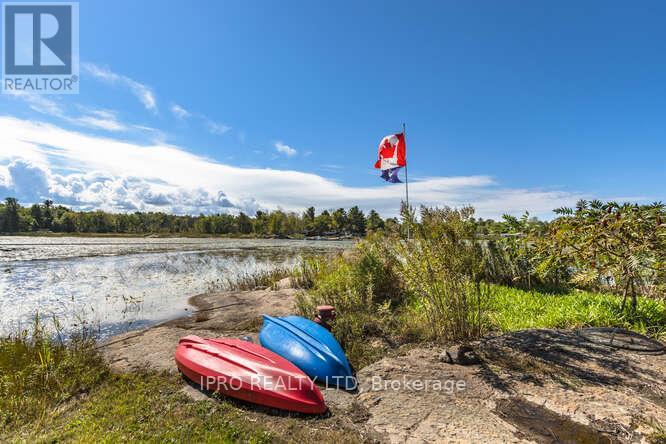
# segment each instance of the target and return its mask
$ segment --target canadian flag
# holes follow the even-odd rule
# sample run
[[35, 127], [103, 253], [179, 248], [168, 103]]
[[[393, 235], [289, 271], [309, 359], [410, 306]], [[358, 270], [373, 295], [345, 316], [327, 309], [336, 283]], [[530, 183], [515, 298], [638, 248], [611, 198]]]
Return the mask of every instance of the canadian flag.
[[406, 166], [406, 146], [405, 137], [403, 133], [385, 136], [379, 144], [378, 155], [378, 159], [373, 167], [382, 171], [381, 177], [385, 180], [392, 183], [401, 183], [398, 177], [398, 172], [400, 168]]

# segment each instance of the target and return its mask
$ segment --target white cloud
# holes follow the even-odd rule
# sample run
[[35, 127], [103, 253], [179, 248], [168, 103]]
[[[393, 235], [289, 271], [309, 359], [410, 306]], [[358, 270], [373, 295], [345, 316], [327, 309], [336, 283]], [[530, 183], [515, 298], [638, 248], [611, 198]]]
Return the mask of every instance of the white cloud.
[[190, 117], [191, 115], [189, 111], [177, 104], [172, 104], [170, 110], [175, 117], [179, 119], [185, 119]]
[[[20, 191], [23, 196], [39, 199], [47, 194], [56, 201], [83, 208], [101, 208], [119, 211], [131, 211], [135, 209], [156, 209], [181, 213], [189, 213], [244, 210], [250, 212], [260, 208], [300, 211], [311, 205], [321, 208], [349, 207], [357, 204], [365, 210], [375, 208], [384, 216], [396, 215], [404, 195], [404, 184], [385, 185], [377, 178], [378, 186], [356, 187], [343, 185], [315, 174], [296, 171], [234, 167], [194, 155], [179, 147], [160, 143], [144, 145], [67, 130], [49, 124], [0, 116], [0, 191], [6, 194]], [[467, 204], [474, 205], [480, 217], [498, 217], [505, 212], [517, 215], [528, 209], [532, 215], [543, 217], [551, 215], [551, 209], [564, 205], [571, 205], [588, 195], [563, 191], [503, 188], [488, 176], [425, 177], [410, 183], [410, 204], [461, 206]]]
[[203, 123], [208, 132], [215, 135], [221, 135], [226, 133], [232, 129], [230, 126], [215, 122], [204, 114], [196, 112], [192, 112], [179, 105], [174, 103], [170, 108], [171, 113], [177, 118], [181, 120], [192, 118], [192, 117], [197, 119]]
[[229, 201], [223, 192], [211, 193], [202, 189], [185, 190], [173, 187], [158, 181], [152, 181], [134, 177], [119, 177], [99, 172], [75, 173], [64, 175], [55, 174], [27, 160], [18, 159], [11, 162], [7, 168], [8, 176], [0, 185], [0, 193], [13, 196], [24, 202], [38, 202], [50, 197], [58, 203], [84, 209], [103, 209], [109, 211], [168, 211], [182, 214], [215, 213], [222, 211], [248, 211], [254, 213], [257, 208], [251, 201], [243, 201], [235, 204]]
[[53, 100], [48, 98], [41, 94], [35, 94], [22, 91], [11, 91], [9, 95], [22, 100], [26, 102], [31, 109], [42, 114], [51, 115], [51, 116], [60, 117], [65, 114], [60, 104]]
[[157, 101], [156, 96], [150, 87], [126, 76], [113, 72], [105, 68], [100, 67], [92, 63], [82, 63], [81, 65], [87, 73], [100, 80], [110, 84], [116, 84], [127, 87], [139, 100], [147, 110], [157, 112]]
[[17, 160], [10, 163], [6, 168], [8, 175], [0, 186], [0, 191], [11, 189], [14, 197], [21, 199], [27, 199], [30, 201], [39, 201], [47, 197], [49, 190], [48, 178], [40, 167], [28, 161], [22, 160]]
[[297, 150], [287, 145], [280, 141], [278, 141], [274, 143], [275, 149], [276, 147], [277, 152], [284, 154], [288, 157], [292, 157], [296, 155], [297, 154]]
[[73, 118], [66, 119], [78, 125], [92, 128], [101, 129], [109, 131], [126, 131], [128, 127], [119, 121], [115, 112], [107, 110], [88, 110], [88, 114]]
[[221, 135], [231, 130], [231, 127], [223, 124], [217, 123], [207, 118], [204, 118], [206, 125], [208, 129], [212, 134]]
[[43, 95], [20, 92], [13, 92], [11, 95], [26, 102], [31, 109], [39, 113], [62, 119], [67, 122], [80, 126], [90, 128], [111, 131], [126, 131], [128, 127], [119, 121], [115, 112], [107, 110], [95, 109], [80, 106], [76, 106], [82, 114], [75, 116], [70, 115], [59, 102], [45, 97]]
[[[127, 88], [136, 96], [146, 109], [154, 112], [158, 111], [157, 99], [156, 95], [150, 87], [124, 75], [116, 73], [106, 68], [104, 68], [92, 63], [82, 63], [81, 65], [85, 72], [97, 79], [107, 83], [123, 86]], [[233, 127], [215, 121], [201, 113], [193, 112], [178, 104], [172, 103], [168, 110], [177, 118], [182, 120], [194, 117], [203, 123], [208, 132], [215, 135], [221, 135], [230, 131]], [[44, 105], [34, 105], [44, 108]]]

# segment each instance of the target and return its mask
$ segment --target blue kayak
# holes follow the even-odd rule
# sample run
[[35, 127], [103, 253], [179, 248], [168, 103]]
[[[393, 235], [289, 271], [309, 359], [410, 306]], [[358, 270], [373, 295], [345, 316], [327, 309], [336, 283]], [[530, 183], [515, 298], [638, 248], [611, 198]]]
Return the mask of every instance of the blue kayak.
[[279, 318], [264, 315], [264, 323], [259, 335], [259, 339], [262, 346], [278, 354], [290, 361], [316, 382], [353, 391], [356, 385], [349, 363], [342, 348], [331, 333], [326, 329], [314, 322], [299, 316], [290, 316]]

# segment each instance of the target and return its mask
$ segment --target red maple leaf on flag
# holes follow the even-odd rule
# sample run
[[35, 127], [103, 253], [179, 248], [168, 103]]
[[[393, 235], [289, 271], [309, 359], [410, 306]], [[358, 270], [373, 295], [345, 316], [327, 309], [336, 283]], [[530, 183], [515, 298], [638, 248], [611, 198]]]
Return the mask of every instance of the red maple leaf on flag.
[[402, 133], [385, 136], [379, 144], [378, 155], [378, 159], [374, 166], [375, 168], [385, 170], [393, 168], [406, 166], [406, 147], [405, 138], [403, 133]]

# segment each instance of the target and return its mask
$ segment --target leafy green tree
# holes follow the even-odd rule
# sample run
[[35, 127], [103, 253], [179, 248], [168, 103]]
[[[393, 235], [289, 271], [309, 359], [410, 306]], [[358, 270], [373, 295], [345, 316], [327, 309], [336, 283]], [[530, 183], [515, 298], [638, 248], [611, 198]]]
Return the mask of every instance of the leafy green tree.
[[248, 234], [252, 232], [252, 222], [250, 218], [245, 214], [242, 212], [238, 214], [237, 221], [238, 232], [242, 233], [243, 234]]
[[71, 233], [76, 231], [76, 214], [73, 212], [64, 212], [56, 217], [53, 222], [52, 229], [56, 232], [62, 232]]
[[42, 216], [42, 209], [40, 205], [38, 204], [33, 204], [30, 208], [30, 214], [34, 221], [38, 229], [39, 228], [44, 228], [45, 226]]
[[53, 201], [48, 199], [43, 201], [42, 220], [42, 228], [51, 229], [53, 222], [53, 213], [52, 209], [53, 205]]
[[35, 231], [39, 229], [39, 224], [30, 213], [30, 210], [24, 211], [19, 211], [19, 224], [18, 231], [22, 232]]
[[320, 215], [316, 216], [313, 225], [312, 232], [317, 235], [322, 235], [327, 232], [331, 231], [332, 220], [330, 215], [328, 211], [324, 210]]
[[[200, 214], [195, 224], [195, 228], [198, 233], [206, 234], [210, 234], [212, 231], [211, 221], [209, 218], [202, 214]], [[136, 215], [139, 216], [141, 215]]]
[[268, 233], [268, 218], [265, 212], [259, 210], [256, 213], [254, 224], [254, 232], [262, 235]]
[[306, 209], [306, 210], [303, 214], [304, 226], [305, 232], [308, 233], [313, 233], [314, 229], [315, 217], [315, 209], [314, 207], [310, 207]]
[[[187, 215], [173, 215], [160, 212], [109, 213], [104, 211], [73, 211], [63, 206], [54, 206], [53, 201], [47, 199], [41, 204], [35, 204], [28, 207], [21, 207], [16, 199], [8, 198], [4, 203], [0, 203], [0, 231], [25, 231], [43, 229], [48, 229], [55, 232], [120, 233], [140, 234], [144, 233], [199, 234], [223, 235], [236, 233], [249, 234], [253, 232], [259, 235], [269, 234], [283, 236], [313, 234], [352, 232], [357, 235], [363, 235], [365, 231], [365, 219], [362, 212], [356, 207], [350, 211], [352, 219], [342, 207], [330, 214], [327, 210], [315, 217], [313, 206], [301, 214], [278, 210], [270, 212], [258, 211], [253, 218], [241, 212], [236, 216], [229, 214], [219, 214], [191, 216]], [[375, 211], [371, 216], [372, 226], [382, 226], [383, 222]]]
[[331, 228], [339, 233], [343, 232], [347, 229], [348, 221], [346, 212], [343, 208], [339, 208], [332, 213], [331, 217], [332, 221]]
[[400, 230], [400, 223], [398, 219], [394, 217], [392, 218], [387, 218], [385, 222], [385, 231], [392, 234], [399, 234]]
[[20, 207], [16, 198], [8, 197], [5, 200], [4, 222], [3, 231], [8, 232], [17, 232], [19, 229], [19, 211]]
[[301, 217], [297, 214], [292, 212], [288, 214], [287, 213], [283, 233], [287, 235], [290, 235], [298, 233], [302, 233], [304, 230], [304, 224]]
[[283, 234], [283, 230], [286, 224], [286, 216], [283, 212], [278, 210], [279, 211], [274, 211], [269, 214], [268, 221], [269, 233], [275, 235], [279, 235]]

